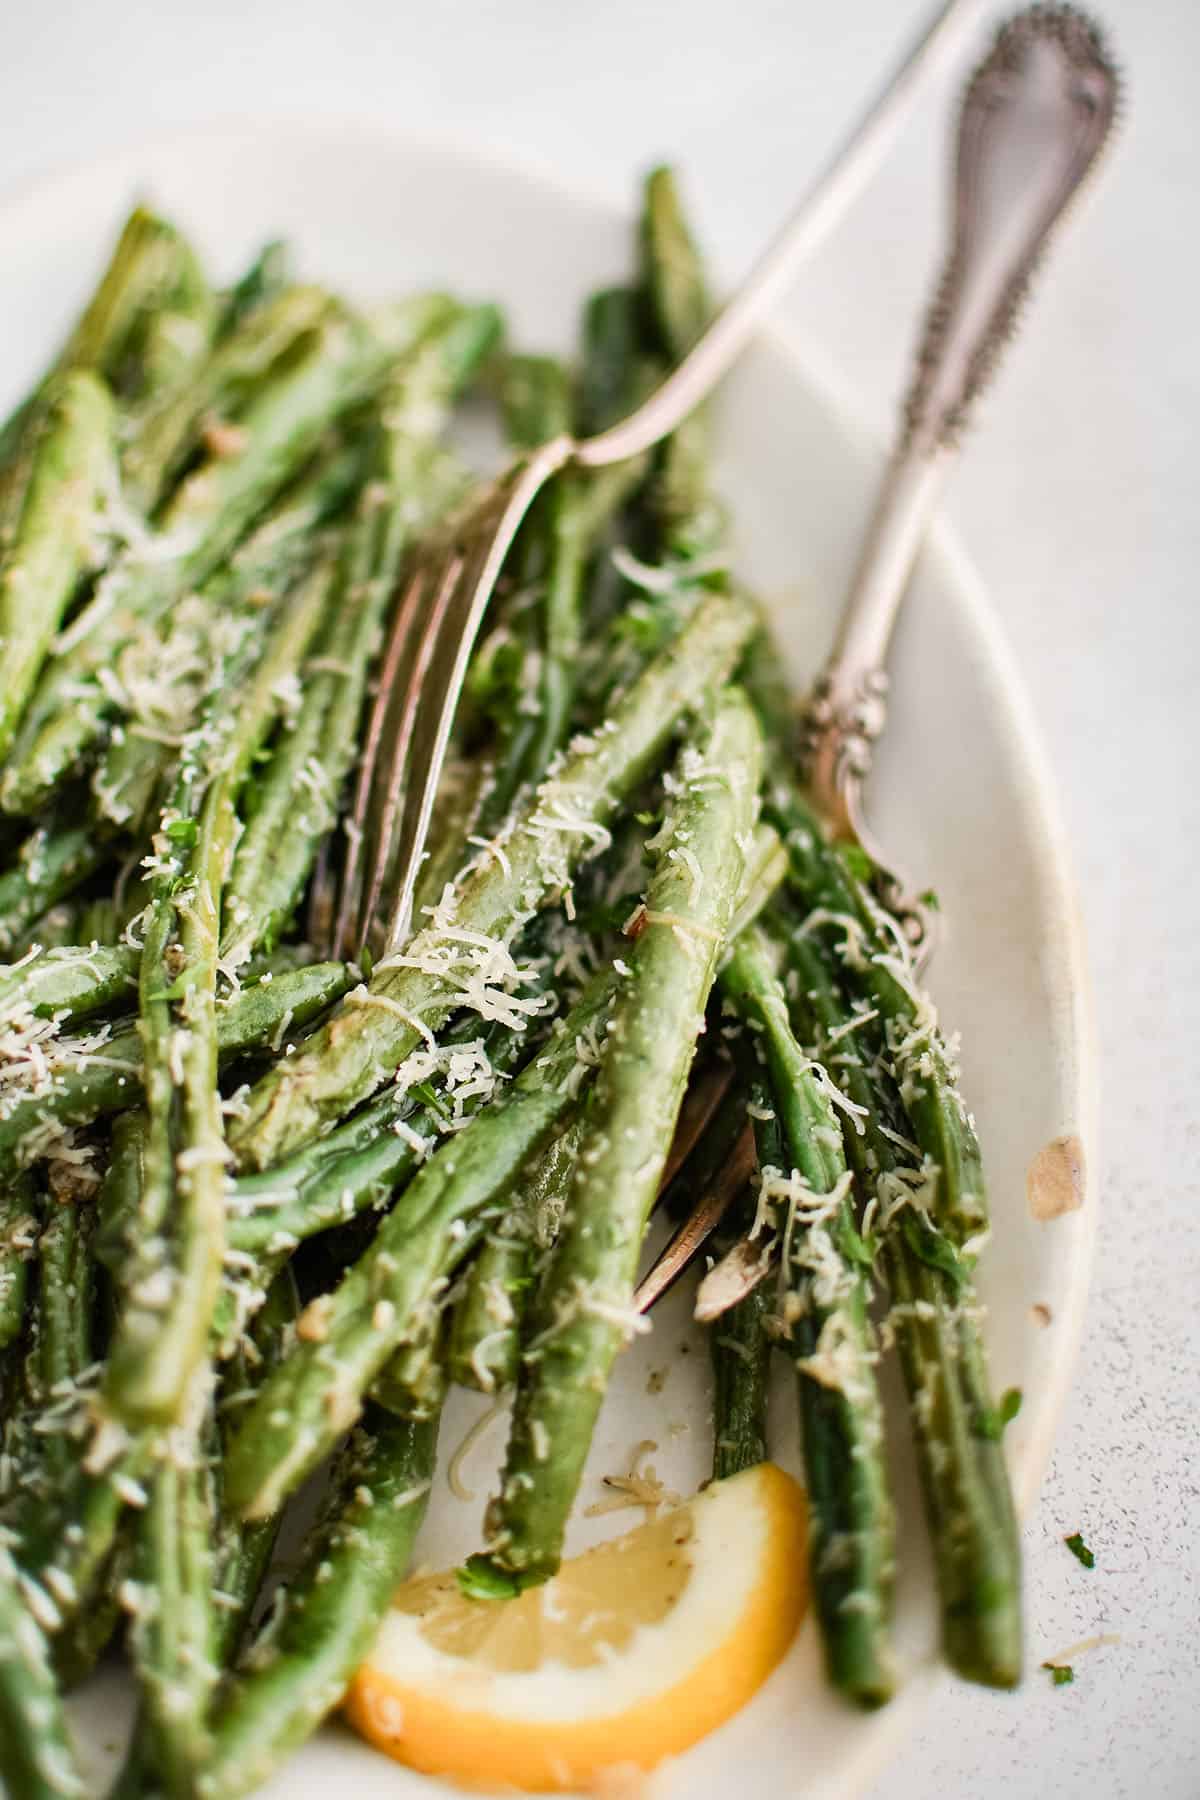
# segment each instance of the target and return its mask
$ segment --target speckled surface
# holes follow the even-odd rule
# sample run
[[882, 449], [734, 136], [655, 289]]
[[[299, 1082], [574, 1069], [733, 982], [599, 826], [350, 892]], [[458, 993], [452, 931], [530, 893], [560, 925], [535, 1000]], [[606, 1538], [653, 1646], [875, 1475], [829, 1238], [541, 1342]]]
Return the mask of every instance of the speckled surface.
[[[1200, 433], [1195, 75], [1200, 68], [1200, 13], [1191, 0], [1106, 0], [1129, 78], [1132, 104], [1113, 164], [1071, 236], [950, 498], [949, 512], [982, 574], [1026, 673], [1060, 789], [1091, 950], [1101, 1061], [1101, 1160], [1087, 1204], [1100, 1207], [1099, 1249], [1079, 1371], [1042, 1496], [1027, 1527], [1031, 1663], [1101, 1632], [1121, 1641], [1077, 1658], [1074, 1685], [1056, 1688], [1036, 1670], [1018, 1696], [998, 1698], [947, 1685], [871, 1800], [1021, 1800], [1200, 1796], [1200, 1502], [1197, 1459], [1200, 1160], [1200, 949], [1195, 928], [1200, 746], [1200, 510], [1194, 502]], [[624, 199], [630, 170], [666, 151], [688, 168], [706, 233], [726, 267], [737, 268], [833, 137], [916, 6], [891, 0], [759, 0], [557, 5], [548, 0], [341, 0], [210, 1], [150, 0], [9, 0], [0, 84], [0, 170], [6, 183], [179, 121], [273, 109], [389, 119], [531, 156], [598, 191]], [[788, 311], [843, 371], [870, 421], [885, 430], [935, 239], [941, 115], [935, 105], [825, 252]], [[1061, 1543], [1079, 1528], [1097, 1556], [1089, 1573]]]

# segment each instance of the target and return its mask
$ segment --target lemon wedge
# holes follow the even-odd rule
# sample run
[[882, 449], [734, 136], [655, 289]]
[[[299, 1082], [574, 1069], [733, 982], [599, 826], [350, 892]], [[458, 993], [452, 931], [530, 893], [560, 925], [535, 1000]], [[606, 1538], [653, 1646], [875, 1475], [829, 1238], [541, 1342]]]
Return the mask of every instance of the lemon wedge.
[[371, 1654], [353, 1680], [344, 1704], [351, 1723], [373, 1744], [411, 1767], [468, 1784], [542, 1792], [596, 1786], [614, 1766], [648, 1769], [689, 1747], [743, 1706], [783, 1657], [806, 1606], [806, 1509], [802, 1489], [777, 1466], [765, 1463], [707, 1488], [692, 1500], [563, 1564], [553, 1581], [511, 1599], [473, 1599], [462, 1592], [453, 1572], [410, 1580], [400, 1589]]

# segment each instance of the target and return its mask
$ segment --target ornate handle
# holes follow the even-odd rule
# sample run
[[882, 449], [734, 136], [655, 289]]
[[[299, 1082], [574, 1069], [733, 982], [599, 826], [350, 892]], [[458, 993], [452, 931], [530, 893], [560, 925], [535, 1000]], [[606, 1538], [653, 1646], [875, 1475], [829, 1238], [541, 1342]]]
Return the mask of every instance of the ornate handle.
[[[1054, 227], [1098, 158], [1116, 114], [1117, 75], [1096, 28], [1070, 5], [1036, 5], [1006, 24], [966, 90], [958, 123], [951, 249], [918, 346], [899, 439], [853, 579], [833, 656], [815, 688], [803, 722], [802, 744], [813, 794], [837, 835], [855, 838], [871, 848], [861, 812], [861, 790], [886, 719], [884, 661], [894, 621], [931, 513], [972, 406], [986, 385], [1013, 328], [1031, 277]], [[926, 923], [909, 907], [909, 935], [919, 938]]]

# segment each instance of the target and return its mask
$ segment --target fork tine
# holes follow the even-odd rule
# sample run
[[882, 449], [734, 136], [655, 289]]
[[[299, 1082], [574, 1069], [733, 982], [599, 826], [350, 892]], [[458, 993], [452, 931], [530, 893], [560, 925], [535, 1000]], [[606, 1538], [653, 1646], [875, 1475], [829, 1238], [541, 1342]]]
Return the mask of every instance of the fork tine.
[[350, 812], [345, 860], [331, 954], [341, 959], [363, 947], [354, 941], [360, 915], [359, 902], [363, 881], [364, 846], [370, 830], [371, 802], [381, 749], [387, 738], [388, 723], [400, 691], [399, 676], [413, 633], [417, 613], [426, 585], [427, 568], [420, 565], [409, 576], [391, 624], [375, 696], [372, 704]]
[[396, 841], [388, 847], [398, 886], [387, 927], [385, 954], [394, 952], [409, 934], [415, 885], [453, 722], [473, 645], [508, 549], [532, 501], [550, 476], [561, 468], [572, 450], [570, 439], [554, 439], [498, 480], [485, 500], [466, 521], [455, 543], [462, 565], [458, 579], [446, 597], [444, 621], [428, 633], [425, 674], [415, 701], [408, 751], [408, 773]]
[[746, 1125], [721, 1172], [703, 1193], [687, 1219], [680, 1225], [635, 1291], [633, 1304], [643, 1314], [672, 1286], [711, 1235], [752, 1174], [756, 1165], [755, 1143], [752, 1126]]
[[715, 1113], [729, 1086], [733, 1071], [730, 1062], [713, 1059], [695, 1076], [687, 1088], [677, 1119], [671, 1146], [659, 1185], [660, 1199], [697, 1144]]
[[384, 758], [374, 771], [367, 813], [368, 828], [362, 892], [358, 904], [358, 935], [366, 942], [394, 854], [395, 830], [411, 768], [410, 755], [425, 681], [436, 644], [462, 572], [462, 557], [452, 548], [439, 565], [429, 568], [420, 591], [422, 599], [432, 590], [433, 602], [424, 619], [410, 618], [399, 630], [406, 653], [389, 696]]
[[[707, 1062], [689, 1084], [679, 1111], [670, 1150], [661, 1176], [655, 1205], [659, 1204], [707, 1129], [727, 1091], [733, 1075], [732, 1065], [726, 1060], [715, 1058]], [[647, 1310], [683, 1269], [683, 1261], [659, 1280], [664, 1261], [660, 1258], [647, 1273], [638, 1291], [645, 1289], [648, 1296], [643, 1310]], [[674, 1249], [682, 1234], [677, 1231], [662, 1254], [664, 1258]], [[704, 1234], [696, 1239], [696, 1247], [704, 1241]]]
[[305, 939], [318, 953], [333, 959], [338, 955], [335, 926], [335, 912], [338, 895], [336, 871], [331, 839], [326, 838], [320, 847], [310, 883], [306, 915]]

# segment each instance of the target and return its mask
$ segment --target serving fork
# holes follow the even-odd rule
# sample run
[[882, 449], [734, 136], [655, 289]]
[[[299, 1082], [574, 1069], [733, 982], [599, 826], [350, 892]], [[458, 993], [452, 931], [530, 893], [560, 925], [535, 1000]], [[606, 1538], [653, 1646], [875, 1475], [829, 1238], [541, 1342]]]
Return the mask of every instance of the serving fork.
[[[876, 845], [863, 815], [862, 793], [876, 743], [886, 723], [886, 657], [895, 621], [931, 516], [974, 406], [1009, 340], [1046, 244], [1104, 148], [1116, 116], [1120, 83], [1098, 27], [1071, 5], [1036, 5], [1007, 22], [966, 87], [957, 124], [950, 247], [918, 343], [900, 427], [843, 609], [835, 647], [801, 717], [801, 759], [810, 797], [836, 840], [860, 844], [871, 856], [881, 899], [899, 921], [919, 962], [933, 948], [935, 915], [909, 892], [889, 856]], [[725, 1173], [708, 1187], [641, 1283], [634, 1300], [646, 1311], [692, 1260], [744, 1183]], [[705, 1280], [705, 1317], [717, 1316], [755, 1287], [769, 1267], [759, 1248], [742, 1241]]]
[[569, 464], [594, 470], [630, 459], [664, 439], [707, 397], [735, 360], [796, 270], [874, 171], [921, 82], [951, 53], [979, 10], [980, 0], [952, 0], [939, 6], [904, 59], [816, 178], [741, 286], [677, 368], [633, 414], [596, 436], [580, 440], [564, 435], [547, 442], [484, 486], [444, 532], [418, 547], [393, 616], [351, 806], [338, 903], [333, 918], [330, 955], [355, 955], [382, 915], [386, 953], [394, 952], [410, 933], [414, 893], [452, 727], [474, 642], [509, 548], [528, 509], [547, 481]]

